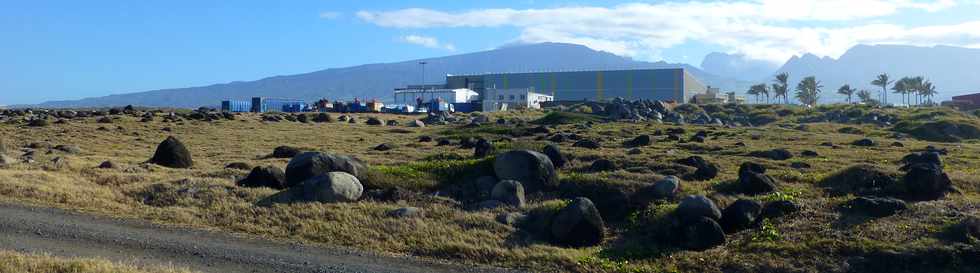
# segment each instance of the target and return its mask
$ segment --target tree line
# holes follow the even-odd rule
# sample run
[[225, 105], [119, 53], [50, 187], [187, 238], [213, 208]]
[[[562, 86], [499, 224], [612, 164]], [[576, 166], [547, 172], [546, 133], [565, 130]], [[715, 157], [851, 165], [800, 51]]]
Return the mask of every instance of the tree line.
[[[877, 95], [868, 90], [858, 90], [846, 84], [837, 89], [837, 94], [847, 96], [847, 103], [851, 103], [854, 96], [862, 103], [873, 105], [887, 104], [889, 86], [894, 94], [901, 94], [904, 105], [920, 105], [925, 104], [934, 105], [932, 98], [938, 93], [934, 84], [922, 76], [904, 77], [896, 81], [891, 79], [888, 74], [882, 73], [869, 83], [882, 89]], [[760, 83], [751, 86], [746, 93], [754, 96], [757, 103], [762, 99], [767, 103], [790, 103], [789, 74], [784, 72], [776, 75], [771, 84]], [[814, 76], [808, 76], [796, 84], [794, 97], [804, 106], [816, 106], [824, 87]]]

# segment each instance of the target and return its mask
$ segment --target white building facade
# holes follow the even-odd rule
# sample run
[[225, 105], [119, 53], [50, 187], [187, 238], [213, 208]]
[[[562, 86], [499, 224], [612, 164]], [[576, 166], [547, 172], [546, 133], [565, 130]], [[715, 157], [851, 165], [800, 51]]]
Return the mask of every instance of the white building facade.
[[467, 89], [431, 89], [427, 90], [399, 90], [394, 93], [394, 105], [416, 105], [417, 99], [421, 98], [423, 103], [427, 103], [435, 99], [440, 99], [449, 103], [465, 103], [475, 101], [479, 99], [479, 94], [473, 90]]
[[489, 112], [504, 111], [516, 109], [541, 109], [540, 103], [554, 100], [554, 96], [534, 92], [534, 88], [520, 88], [502, 89], [490, 88], [485, 90], [483, 98], [483, 112]]

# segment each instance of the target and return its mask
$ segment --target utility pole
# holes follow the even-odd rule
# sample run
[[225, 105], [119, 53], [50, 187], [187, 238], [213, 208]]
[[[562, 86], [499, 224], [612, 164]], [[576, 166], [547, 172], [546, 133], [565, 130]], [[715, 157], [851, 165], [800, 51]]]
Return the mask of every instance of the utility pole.
[[425, 65], [428, 63], [425, 61], [420, 61], [419, 64], [421, 67], [421, 81], [420, 85], [421, 97], [424, 101], [425, 92], [426, 88], [425, 87]]
[[425, 61], [420, 61], [419, 63], [421, 66], [421, 84], [423, 89], [424, 89], [425, 81], [425, 65], [428, 63]]

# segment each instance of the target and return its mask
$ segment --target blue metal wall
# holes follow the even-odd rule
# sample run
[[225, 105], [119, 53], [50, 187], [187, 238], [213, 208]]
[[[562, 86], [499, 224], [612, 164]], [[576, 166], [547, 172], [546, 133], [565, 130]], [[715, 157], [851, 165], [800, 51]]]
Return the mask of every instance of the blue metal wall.
[[233, 112], [250, 112], [252, 109], [252, 105], [251, 101], [241, 100], [227, 100], [222, 102], [222, 111]]
[[266, 111], [270, 111], [277, 112], [275, 111], [288, 112], [302, 112], [307, 108], [307, 104], [301, 100], [286, 99], [268, 98], [263, 98], [262, 103]]
[[556, 100], [602, 100], [617, 97], [636, 99], [673, 100], [685, 102], [692, 95], [690, 91], [685, 94], [685, 90], [698, 89], [700, 85], [682, 69], [646, 69], [638, 70], [584, 71], [560, 72], [520, 73], [453, 76], [447, 76], [447, 88], [472, 88], [478, 92], [490, 88], [533, 88], [540, 93], [554, 95]]

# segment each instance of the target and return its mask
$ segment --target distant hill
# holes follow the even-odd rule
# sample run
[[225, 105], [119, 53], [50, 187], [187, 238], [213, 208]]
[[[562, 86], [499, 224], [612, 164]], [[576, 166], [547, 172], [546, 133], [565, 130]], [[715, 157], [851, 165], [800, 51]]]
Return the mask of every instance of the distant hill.
[[[67, 101], [53, 101], [42, 103], [39, 107], [96, 107], [130, 105], [193, 108], [201, 106], [216, 106], [223, 99], [242, 99], [254, 96], [296, 98], [311, 100], [322, 98], [337, 99], [351, 99], [355, 97], [370, 99], [391, 100], [394, 88], [417, 83], [422, 79], [418, 59], [404, 62], [372, 64], [343, 68], [334, 68], [303, 74], [271, 77], [254, 81], [225, 83], [206, 86], [157, 90]], [[705, 84], [733, 90], [738, 82], [706, 73], [695, 67], [684, 64], [673, 64], [662, 62], [643, 62], [605, 52], [593, 50], [581, 45], [553, 43], [508, 46], [488, 51], [426, 59], [425, 74], [426, 83], [442, 83], [446, 74], [461, 74], [495, 72], [545, 71], [570, 70], [644, 68], [686, 68]]]
[[764, 61], [750, 59], [743, 55], [739, 54], [730, 54], [714, 52], [706, 55], [700, 66], [705, 72], [722, 77], [746, 81], [753, 81], [766, 78], [772, 75], [779, 67], [780, 65]]
[[[946, 46], [924, 47], [893, 45], [859, 45], [850, 49], [838, 59], [822, 58], [809, 54], [791, 57], [776, 73], [786, 72], [790, 74], [790, 80], [793, 85], [806, 76], [815, 76], [823, 85], [822, 101], [840, 101], [845, 98], [836, 94], [836, 90], [845, 83], [859, 89], [881, 90], [869, 83], [880, 73], [888, 73], [894, 80], [906, 76], [924, 76], [935, 84], [939, 93], [936, 100], [946, 100], [955, 95], [980, 92], [980, 78], [976, 72], [980, 64], [980, 49], [963, 48]], [[900, 95], [889, 93], [889, 102], [901, 103]], [[769, 82], [772, 77], [756, 80]]]

